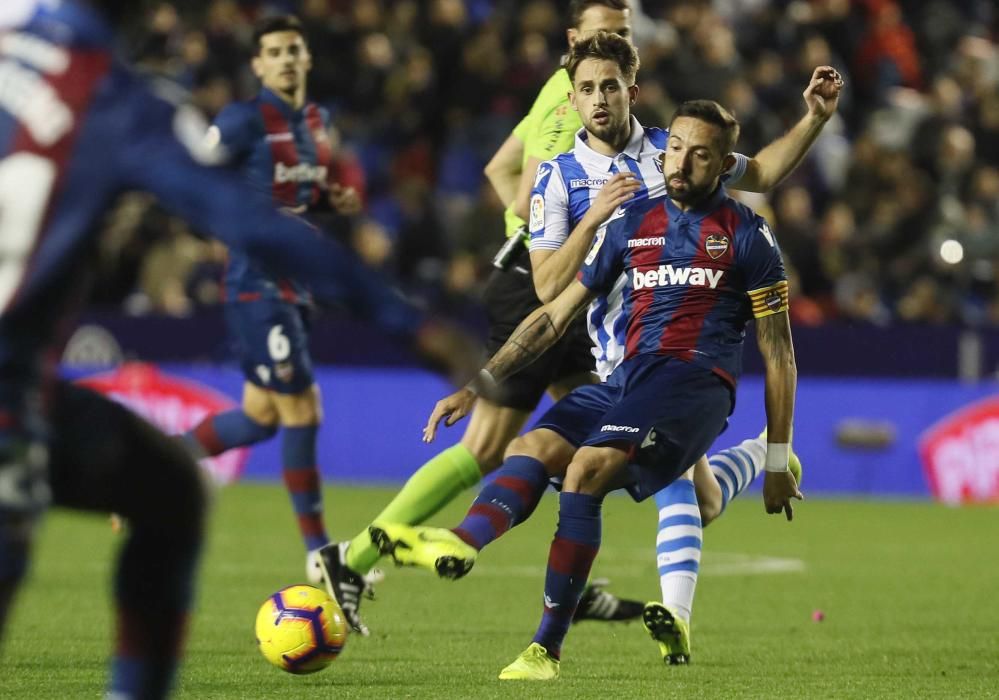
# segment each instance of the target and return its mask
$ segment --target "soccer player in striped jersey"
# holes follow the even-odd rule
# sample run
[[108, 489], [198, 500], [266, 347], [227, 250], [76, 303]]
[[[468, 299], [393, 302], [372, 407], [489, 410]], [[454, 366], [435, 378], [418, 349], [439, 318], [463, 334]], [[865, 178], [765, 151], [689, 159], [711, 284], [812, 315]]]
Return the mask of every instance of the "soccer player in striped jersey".
[[29, 562], [30, 545], [40, 517], [49, 505], [122, 514], [131, 522], [114, 574], [116, 636], [108, 698], [157, 700], [168, 695], [181, 655], [203, 534], [208, 500], [201, 473], [185, 448], [113, 401], [57, 379], [59, 350], [84, 293], [103, 216], [122, 191], [149, 191], [166, 210], [254, 259], [267, 261], [276, 275], [295, 274], [320, 299], [347, 300], [381, 326], [411, 339], [438, 359], [453, 356], [452, 333], [432, 323], [341, 246], [298, 218], [277, 212], [272, 202], [229, 171], [212, 167], [200, 140], [206, 127], [192, 108], [176, 104], [177, 87], [144, 82], [115, 57], [113, 21], [138, 4], [119, 0], [5, 0], [0, 5], [0, 417], [0, 632]]
[[[225, 277], [224, 304], [226, 321], [245, 378], [241, 408], [207, 417], [185, 436], [200, 453], [207, 456], [270, 439], [281, 429], [282, 449], [282, 472], [306, 551], [307, 580], [318, 585], [324, 581], [318, 550], [330, 542], [324, 522], [320, 472], [315, 451], [321, 418], [320, 390], [314, 379], [308, 345], [308, 318], [311, 302], [308, 290], [294, 279], [276, 277], [261, 263], [237, 251], [230, 251]], [[223, 109], [208, 132], [210, 145], [221, 150], [254, 187], [271, 195], [277, 204], [297, 213], [334, 209], [343, 214], [357, 213], [361, 205], [356, 190], [335, 183], [327, 112], [307, 99], [307, 76], [312, 62], [299, 21], [290, 15], [264, 18], [254, 30], [252, 69], [262, 84], [258, 95], [248, 101], [233, 103]], [[356, 630], [366, 634], [366, 629], [351, 617]]]
[[777, 243], [765, 220], [727, 194], [721, 177], [732, 167], [739, 123], [716, 102], [694, 101], [681, 104], [671, 121], [669, 141], [660, 159], [667, 194], [634, 204], [595, 238], [578, 275], [557, 297], [529, 315], [469, 386], [438, 402], [428, 422], [424, 440], [431, 441], [442, 418], [449, 425], [469, 413], [479, 394], [536, 359], [594, 299], [620, 286], [624, 320], [624, 357], [606, 382], [577, 388], [546, 413], [530, 432], [514, 441], [494, 481], [482, 490], [463, 521], [452, 530], [383, 523], [372, 527], [372, 537], [400, 563], [427, 568], [446, 578], [459, 578], [470, 571], [480, 550], [531, 515], [550, 477], [562, 479], [558, 526], [550, 549], [541, 623], [529, 647], [499, 674], [501, 679], [548, 680], [559, 678], [561, 647], [600, 543], [602, 501], [607, 492], [624, 487], [638, 502], [677, 480], [725, 428], [734, 400], [746, 323], [755, 318], [757, 339], [766, 369], [767, 437], [763, 496], [766, 512], [792, 514], [791, 499], [802, 497], [789, 466], [789, 448], [797, 373], [788, 317], [787, 281]]
[[[531, 257], [538, 298], [549, 301], [568, 285], [606, 220], [666, 191], [660, 159], [670, 137], [667, 129], [642, 126], [629, 110], [638, 92], [636, 78], [640, 60], [633, 46], [622, 37], [601, 32], [574, 44], [565, 66], [573, 85], [571, 100], [585, 127], [578, 132], [573, 150], [540, 164], [530, 202]], [[687, 663], [690, 655], [689, 624], [698, 572], [703, 527], [718, 517], [730, 501], [751, 483], [763, 466], [765, 442], [758, 437], [699, 460], [691, 470], [655, 496], [659, 517], [657, 556], [663, 602], [646, 605], [644, 619], [668, 663]], [[764, 191], [776, 185], [798, 163], [835, 110], [842, 81], [835, 69], [825, 66], [817, 68], [803, 94], [808, 112], [788, 133], [752, 160], [734, 153], [732, 168], [722, 175], [727, 187]], [[625, 317], [622, 312], [623, 278], [610, 294], [597, 299], [588, 312], [588, 325], [599, 377], [604, 381], [620, 363], [624, 350]], [[820, 86], [830, 87], [829, 99], [818, 96]], [[793, 457], [795, 470], [801, 466]]]

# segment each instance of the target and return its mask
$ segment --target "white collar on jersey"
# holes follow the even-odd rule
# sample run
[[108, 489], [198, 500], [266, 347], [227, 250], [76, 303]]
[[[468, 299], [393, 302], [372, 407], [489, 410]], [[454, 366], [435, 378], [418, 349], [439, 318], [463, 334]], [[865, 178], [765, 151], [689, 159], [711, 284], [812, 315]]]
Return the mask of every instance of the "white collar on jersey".
[[[591, 148], [588, 144], [588, 136], [585, 128], [578, 130], [575, 138], [574, 155], [581, 164], [610, 171], [612, 165], [621, 154], [612, 157], [601, 154]], [[627, 156], [637, 161], [641, 158], [646, 141], [644, 128], [633, 114], [630, 118], [631, 126], [631, 134], [628, 144], [622, 153]]]

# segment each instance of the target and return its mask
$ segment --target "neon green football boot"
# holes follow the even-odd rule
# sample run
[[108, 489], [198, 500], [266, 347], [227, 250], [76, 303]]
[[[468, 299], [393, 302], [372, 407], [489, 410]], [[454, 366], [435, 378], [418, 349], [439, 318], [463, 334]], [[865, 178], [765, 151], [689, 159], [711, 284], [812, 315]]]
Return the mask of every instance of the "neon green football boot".
[[643, 613], [643, 623], [650, 635], [657, 643], [664, 662], [668, 665], [685, 665], [689, 663], [691, 652], [689, 623], [673, 614], [668, 608], [658, 602], [650, 602], [645, 605]]
[[543, 646], [534, 642], [510, 664], [500, 672], [498, 678], [502, 680], [534, 680], [538, 681], [558, 679], [560, 674], [560, 662], [549, 654]]
[[467, 574], [474, 565], [478, 552], [448, 529], [392, 523], [376, 523], [369, 527], [369, 533], [372, 541], [383, 555], [390, 555], [397, 565], [414, 566], [432, 571], [442, 578], [457, 579]]

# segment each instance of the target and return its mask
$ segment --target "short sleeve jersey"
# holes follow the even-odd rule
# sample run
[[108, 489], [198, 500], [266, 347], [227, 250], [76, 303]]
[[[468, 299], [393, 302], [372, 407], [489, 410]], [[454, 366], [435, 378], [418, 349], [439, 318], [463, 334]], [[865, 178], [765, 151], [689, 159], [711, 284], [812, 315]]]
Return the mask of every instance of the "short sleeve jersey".
[[[513, 132], [524, 144], [522, 164], [532, 157], [544, 161], [549, 160], [572, 149], [576, 132], [583, 126], [577, 113], [570, 105], [568, 94], [573, 88], [567, 72], [564, 68], [560, 68], [551, 77], [542, 88], [528, 113], [515, 128]], [[510, 207], [505, 211], [506, 231], [507, 236], [513, 235], [525, 222], [514, 214]]]
[[[541, 164], [530, 200], [530, 250], [558, 250], [585, 215], [607, 180], [618, 172], [632, 172], [642, 186], [610, 219], [620, 215], [626, 210], [647, 200], [664, 196], [666, 188], [660, 159], [669, 137], [668, 130], [656, 127], [643, 127], [633, 115], [631, 121], [631, 138], [622, 152], [612, 157], [599, 153], [590, 147], [587, 133], [583, 128], [576, 134], [574, 149]], [[622, 336], [624, 325], [619, 297], [620, 286], [607, 295], [596, 300], [587, 314], [589, 334], [594, 343], [593, 351], [597, 374], [605, 380], [621, 361], [623, 354]], [[737, 152], [732, 168], [722, 176], [726, 184], [738, 182], [745, 172], [750, 159]]]
[[583, 285], [604, 296], [620, 285], [624, 330], [624, 361], [641, 354], [672, 355], [712, 370], [733, 387], [741, 371], [745, 324], [752, 319], [788, 310], [788, 286], [779, 248], [767, 222], [750, 209], [729, 197], [721, 185], [702, 207], [681, 211], [667, 196], [651, 199], [629, 208], [623, 216], [610, 222], [597, 236], [578, 276]]
[[[231, 165], [239, 169], [255, 189], [271, 194], [276, 203], [300, 213], [323, 202], [331, 173], [332, 153], [327, 134], [329, 119], [326, 111], [312, 103], [306, 103], [300, 110], [294, 110], [276, 94], [265, 88], [253, 99], [228, 105], [218, 116], [208, 137], [222, 147]], [[291, 302], [306, 303], [309, 295], [302, 286], [290, 280], [270, 277], [261, 266], [240, 253], [231, 252], [225, 275], [225, 297], [227, 301], [248, 301], [278, 298]]]

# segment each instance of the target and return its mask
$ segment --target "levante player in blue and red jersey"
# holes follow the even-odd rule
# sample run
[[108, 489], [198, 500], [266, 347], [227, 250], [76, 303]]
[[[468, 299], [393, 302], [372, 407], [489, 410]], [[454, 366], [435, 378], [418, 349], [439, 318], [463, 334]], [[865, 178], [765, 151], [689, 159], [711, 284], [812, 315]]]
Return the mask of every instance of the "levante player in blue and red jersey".
[[321, 299], [344, 299], [376, 323], [414, 341], [425, 353], [442, 359], [452, 353], [453, 331], [427, 320], [350, 253], [299, 218], [282, 213], [234, 173], [209, 166], [202, 145], [205, 126], [191, 110], [172, 101], [177, 88], [146, 84], [115, 57], [113, 21], [135, 3], [107, 0], [4, 0], [0, 5], [0, 631], [27, 566], [32, 537], [41, 514], [50, 505], [123, 514], [131, 523], [115, 572], [116, 642], [108, 697], [155, 699], [168, 695], [177, 667], [204, 529], [207, 500], [200, 472], [181, 442], [169, 438], [112, 401], [57, 380], [59, 345], [82, 295], [101, 219], [120, 193], [131, 190], [150, 191], [164, 208], [253, 259], [265, 260], [275, 275], [296, 275]]
[[[326, 549], [326, 577], [318, 550], [330, 543], [324, 521], [320, 471], [317, 460], [317, 433], [322, 419], [320, 389], [315, 382], [309, 350], [308, 319], [312, 302], [307, 286], [292, 278], [277, 276], [263, 264], [238, 250], [230, 251], [225, 277], [224, 306], [227, 325], [245, 379], [241, 408], [208, 417], [185, 436], [200, 453], [208, 456], [271, 439], [281, 428], [282, 472], [306, 551], [306, 574], [310, 582], [318, 585], [330, 578], [329, 589], [339, 599], [352, 628], [363, 634], [369, 633], [357, 613], [357, 601], [366, 584], [360, 576], [350, 576], [342, 567], [339, 548]], [[254, 188], [271, 196], [276, 204], [298, 213], [309, 214], [332, 210], [342, 214], [356, 214], [361, 207], [357, 192], [336, 182], [328, 133], [329, 118], [325, 110], [306, 99], [307, 75], [311, 68], [311, 58], [298, 20], [292, 16], [277, 16], [262, 20], [255, 29], [252, 69], [261, 82], [260, 94], [247, 101], [232, 103], [220, 112], [208, 134], [209, 145], [224, 154], [229, 165], [239, 171]]]
[[468, 573], [480, 550], [531, 515], [550, 478], [560, 479], [559, 523], [549, 554], [542, 619], [530, 647], [500, 673], [500, 679], [557, 679], [561, 647], [600, 543], [602, 500], [608, 492], [622, 487], [640, 501], [677, 479], [707, 449], [726, 426], [734, 401], [746, 323], [755, 318], [758, 343], [766, 366], [767, 449], [763, 495], [767, 512], [792, 514], [790, 499], [802, 497], [788, 465], [796, 374], [788, 315], [787, 284], [779, 248], [766, 222], [753, 211], [729, 197], [719, 179], [731, 165], [739, 127], [734, 118], [714, 101], [694, 101], [681, 104], [673, 118], [662, 162], [667, 194], [638, 203], [598, 233], [577, 278], [558, 297], [528, 316], [470, 386], [437, 403], [424, 438], [431, 440], [442, 417], [451, 425], [471, 409], [478, 393], [529, 363], [562, 334], [571, 320], [598, 296], [622, 285], [625, 320], [625, 358], [604, 384], [579, 387], [552, 407], [527, 434], [512, 442], [494, 482], [482, 490], [463, 521], [453, 531], [377, 522], [371, 529], [372, 538], [400, 564], [423, 566], [451, 579]]

